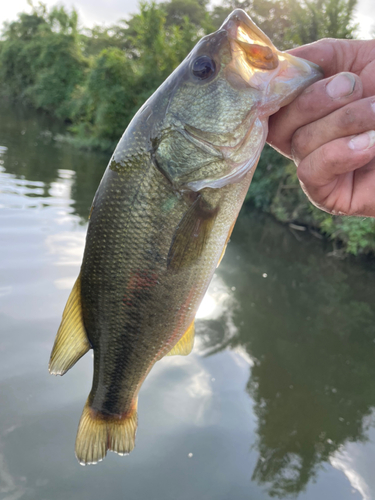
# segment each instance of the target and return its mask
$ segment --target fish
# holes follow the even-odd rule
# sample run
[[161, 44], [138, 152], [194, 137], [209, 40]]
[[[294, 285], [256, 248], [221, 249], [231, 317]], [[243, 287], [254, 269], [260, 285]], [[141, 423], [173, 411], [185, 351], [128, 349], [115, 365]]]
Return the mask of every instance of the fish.
[[249, 186], [267, 135], [268, 117], [290, 102], [306, 87], [323, 76], [317, 65], [278, 50], [243, 10], [235, 9], [216, 32], [202, 38], [185, 59], [139, 110], [125, 131], [112, 156], [95, 195], [91, 209], [81, 270], [66, 304], [50, 358], [49, 372], [63, 376], [88, 350], [93, 349], [93, 383], [78, 426], [75, 449], [77, 459], [82, 465], [100, 462], [109, 450], [121, 455], [130, 453], [135, 445], [138, 396], [141, 386], [154, 364], [165, 356], [190, 354], [194, 341], [194, 318], [215, 271], [221, 260]]

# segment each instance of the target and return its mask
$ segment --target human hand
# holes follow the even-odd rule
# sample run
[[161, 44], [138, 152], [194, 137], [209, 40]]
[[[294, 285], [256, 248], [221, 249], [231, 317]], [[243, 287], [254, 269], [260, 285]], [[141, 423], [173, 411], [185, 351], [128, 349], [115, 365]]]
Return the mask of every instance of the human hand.
[[294, 160], [297, 166], [297, 173], [303, 189], [309, 198], [318, 208], [334, 214], [370, 216], [375, 217], [375, 40], [367, 41], [326, 39], [291, 50], [292, 54], [309, 60], [320, 65], [324, 71], [325, 79], [317, 82], [309, 87], [289, 105], [270, 117], [268, 141], [278, 151]]

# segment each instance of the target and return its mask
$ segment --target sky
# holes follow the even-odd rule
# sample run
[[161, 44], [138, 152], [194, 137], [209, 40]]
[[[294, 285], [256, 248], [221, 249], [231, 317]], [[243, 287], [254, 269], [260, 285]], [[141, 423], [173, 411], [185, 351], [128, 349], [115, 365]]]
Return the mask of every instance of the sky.
[[[42, 0], [49, 7], [58, 4], [62, 4], [69, 8], [74, 6], [79, 13], [81, 22], [83, 26], [90, 27], [96, 24], [104, 24], [109, 25], [127, 16], [127, 14], [137, 11], [138, 0], [66, 0], [58, 2], [57, 0]], [[357, 9], [356, 20], [360, 26], [358, 38], [363, 39], [371, 38], [371, 32], [375, 27], [375, 0], [359, 0]], [[0, 10], [0, 27], [6, 21], [11, 21], [16, 19], [19, 12], [23, 11], [30, 12], [31, 9], [26, 0], [14, 0], [10, 1], [4, 0]]]

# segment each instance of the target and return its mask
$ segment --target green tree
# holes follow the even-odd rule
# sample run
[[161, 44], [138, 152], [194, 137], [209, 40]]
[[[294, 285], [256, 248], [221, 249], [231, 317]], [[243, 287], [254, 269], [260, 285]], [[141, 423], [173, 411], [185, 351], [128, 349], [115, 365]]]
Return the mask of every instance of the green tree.
[[83, 49], [85, 56], [89, 57], [91, 56], [96, 57], [103, 50], [111, 47], [115, 47], [120, 49], [124, 49], [123, 29], [122, 20], [118, 23], [120, 24], [109, 27], [101, 26], [94, 26], [92, 29], [84, 28], [82, 33], [80, 34], [80, 38], [83, 44]]
[[160, 4], [164, 11], [166, 18], [166, 26], [170, 26], [173, 25], [183, 27], [185, 18], [187, 18], [193, 24], [198, 27], [204, 27], [210, 22], [207, 7], [208, 2], [205, 0], [171, 0]]
[[34, 106], [48, 111], [62, 118], [68, 118], [71, 95], [76, 85], [83, 81], [87, 64], [82, 54], [77, 31], [77, 23], [78, 19], [76, 11], [69, 13], [63, 8], [53, 8], [48, 14], [45, 5], [41, 4], [37, 7], [33, 7], [32, 14], [20, 13], [18, 20], [6, 26], [3, 34], [4, 40], [1, 48], [0, 59], [0, 77], [1, 93], [13, 98], [25, 100]]
[[89, 73], [85, 82], [74, 94], [74, 103], [73, 120], [80, 123], [74, 126], [74, 131], [78, 133], [79, 139], [87, 145], [100, 146], [104, 148], [112, 148], [136, 112], [144, 102], [161, 84], [178, 65], [198, 40], [198, 28], [185, 15], [180, 21], [180, 25], [166, 25], [166, 15], [163, 7], [152, 3], [142, 3], [138, 14], [133, 15], [128, 21], [122, 21], [121, 26], [114, 34], [117, 43], [122, 45], [123, 51], [119, 47], [106, 49], [93, 59]]
[[111, 47], [102, 51], [92, 64], [85, 84], [77, 89], [73, 97], [72, 115], [75, 125], [71, 128], [85, 141], [88, 146], [100, 146], [104, 149], [113, 147], [113, 141], [121, 137], [125, 126], [136, 110], [138, 105], [137, 96], [136, 76], [134, 72], [132, 62], [120, 48]]
[[324, 37], [343, 38], [353, 38], [356, 26], [353, 22], [354, 10], [357, 4], [357, 0], [235, 0], [224, 0], [224, 2], [214, 8], [212, 14], [212, 22], [216, 29], [221, 25], [224, 20], [234, 8], [241, 8], [247, 11], [256, 23], [270, 38], [277, 48], [284, 50], [295, 46], [312, 42]]
[[327, 37], [349, 39], [354, 37], [354, 33], [356, 26], [353, 22], [353, 18], [354, 10], [357, 4], [357, 0], [304, 0], [303, 4], [295, 0], [290, 0], [291, 10], [291, 20], [293, 28], [293, 32], [292, 39], [296, 45], [310, 43], [319, 39]]

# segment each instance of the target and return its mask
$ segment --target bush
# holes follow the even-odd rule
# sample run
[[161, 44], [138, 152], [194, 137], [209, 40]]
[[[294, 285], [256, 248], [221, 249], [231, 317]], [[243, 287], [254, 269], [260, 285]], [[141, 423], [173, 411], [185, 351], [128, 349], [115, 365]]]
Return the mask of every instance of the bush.
[[0, 54], [0, 90], [2, 94], [14, 99], [20, 99], [29, 103], [36, 107], [47, 111], [61, 118], [66, 119], [70, 117], [71, 96], [75, 87], [84, 81], [87, 62], [83, 56], [78, 42], [77, 25], [77, 15], [74, 9], [70, 15], [62, 8], [55, 8], [48, 14], [44, 5], [33, 9], [32, 15], [24, 14], [19, 15], [19, 20], [12, 23], [6, 27]]

